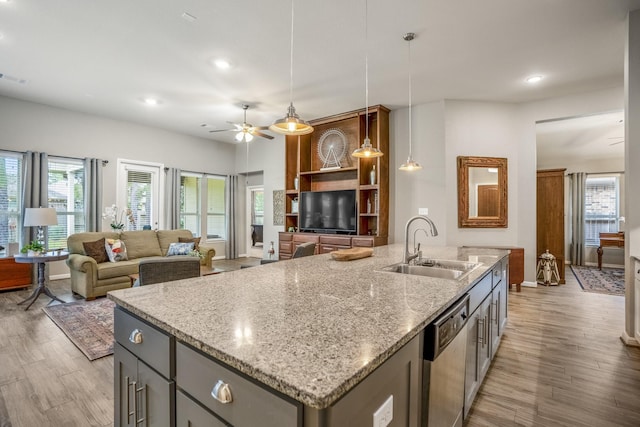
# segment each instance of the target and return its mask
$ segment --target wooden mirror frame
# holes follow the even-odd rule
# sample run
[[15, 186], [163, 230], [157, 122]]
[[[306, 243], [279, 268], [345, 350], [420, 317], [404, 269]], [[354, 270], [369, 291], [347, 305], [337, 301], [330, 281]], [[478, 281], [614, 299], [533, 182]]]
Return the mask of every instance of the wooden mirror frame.
[[[458, 183], [458, 224], [459, 228], [507, 228], [508, 220], [508, 215], [507, 158], [481, 157], [472, 157], [458, 156], [457, 161]], [[498, 168], [498, 189], [499, 205], [498, 216], [476, 217], [469, 217], [469, 167], [492, 168]]]

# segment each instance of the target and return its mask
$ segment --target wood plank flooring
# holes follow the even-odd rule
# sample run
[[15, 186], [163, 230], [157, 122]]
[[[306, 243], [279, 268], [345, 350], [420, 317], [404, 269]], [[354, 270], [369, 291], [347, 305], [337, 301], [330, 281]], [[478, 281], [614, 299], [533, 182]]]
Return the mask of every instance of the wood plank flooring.
[[[640, 349], [625, 347], [618, 338], [623, 330], [624, 298], [582, 292], [572, 275], [568, 273], [566, 286], [523, 288], [521, 293], [516, 293], [514, 288], [509, 294], [509, 322], [498, 353], [470, 413], [466, 426], [640, 426]], [[42, 295], [26, 313], [16, 302], [29, 295], [28, 291], [0, 292], [0, 427], [91, 426], [113, 426], [113, 356], [91, 362], [78, 350], [41, 310], [49, 300]], [[73, 301], [68, 280], [52, 281], [52, 291], [67, 301]], [[228, 262], [224, 263], [228, 269], [235, 268]]]
[[624, 297], [582, 292], [573, 274], [567, 268], [567, 285], [532, 288], [522, 288], [522, 293], [509, 292], [509, 321], [500, 348], [471, 410], [465, 426], [640, 426], [640, 348], [626, 347], [619, 338], [624, 328]]

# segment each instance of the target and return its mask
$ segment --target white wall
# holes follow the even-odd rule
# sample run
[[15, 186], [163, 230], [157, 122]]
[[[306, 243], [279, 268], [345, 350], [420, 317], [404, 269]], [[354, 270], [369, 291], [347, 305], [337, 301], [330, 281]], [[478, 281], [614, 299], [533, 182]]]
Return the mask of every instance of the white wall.
[[[625, 161], [627, 183], [626, 200], [626, 228], [627, 232], [626, 247], [626, 254], [640, 259], [640, 191], [635, 187], [640, 181], [640, 10], [635, 10], [628, 15], [627, 29], [628, 34], [625, 61]], [[634, 282], [635, 270], [631, 257], [626, 259], [626, 278], [625, 311], [625, 329], [622, 335], [623, 341], [640, 346], [640, 283]]]
[[[267, 251], [269, 247], [269, 242], [273, 241], [276, 252], [275, 258], [278, 258], [278, 232], [284, 231], [284, 226], [273, 226], [273, 190], [284, 190], [284, 151], [285, 137], [277, 134], [272, 141], [262, 138], [255, 138], [249, 145], [249, 154], [247, 163], [247, 144], [239, 144], [235, 146], [235, 168], [238, 173], [245, 173], [248, 169], [249, 173], [262, 172], [262, 184], [264, 188], [264, 201], [265, 205], [263, 235], [263, 258], [268, 258]], [[249, 250], [246, 245], [247, 238], [245, 233], [251, 225], [246, 222], [245, 207], [243, 207], [243, 214], [239, 221], [242, 238], [239, 237], [239, 253], [245, 253]], [[256, 186], [255, 182], [249, 183]], [[242, 200], [246, 200], [246, 195]]]
[[[403, 242], [405, 225], [409, 218], [418, 214], [418, 208], [428, 208], [428, 215], [438, 227], [438, 236], [427, 239], [422, 233], [417, 236], [422, 245], [446, 245], [449, 226], [447, 220], [448, 212], [446, 202], [447, 187], [446, 178], [447, 163], [445, 159], [444, 104], [443, 101], [412, 106], [412, 148], [413, 158], [423, 166], [422, 170], [412, 172], [398, 171], [399, 166], [406, 161], [409, 154], [409, 121], [408, 108], [393, 110], [390, 114], [390, 151], [389, 156], [390, 184], [390, 210], [389, 243]], [[415, 226], [424, 227], [424, 223]]]
[[[0, 96], [0, 149], [47, 152], [50, 156], [64, 156], [81, 158], [94, 157], [109, 161], [104, 170], [103, 207], [116, 202], [116, 159], [122, 158], [160, 163], [167, 167], [177, 167], [184, 170], [225, 175], [233, 172], [235, 168], [235, 149], [233, 145], [185, 135], [132, 123], [120, 121]], [[66, 268], [61, 262], [52, 267], [52, 275], [63, 274]], [[217, 254], [224, 253], [224, 244], [215, 244]]]

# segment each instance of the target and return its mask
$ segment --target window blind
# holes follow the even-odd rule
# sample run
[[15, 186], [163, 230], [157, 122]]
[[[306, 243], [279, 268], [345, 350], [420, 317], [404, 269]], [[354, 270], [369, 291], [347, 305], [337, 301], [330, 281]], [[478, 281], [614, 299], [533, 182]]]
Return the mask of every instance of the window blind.
[[47, 227], [47, 247], [51, 249], [66, 248], [68, 235], [86, 231], [84, 204], [84, 166], [80, 160], [50, 158], [48, 165], [48, 207], [55, 208], [59, 224]]
[[6, 153], [0, 152], [0, 245], [7, 248], [9, 243], [20, 242], [21, 227], [20, 213], [22, 187], [22, 160], [21, 156], [11, 153]]

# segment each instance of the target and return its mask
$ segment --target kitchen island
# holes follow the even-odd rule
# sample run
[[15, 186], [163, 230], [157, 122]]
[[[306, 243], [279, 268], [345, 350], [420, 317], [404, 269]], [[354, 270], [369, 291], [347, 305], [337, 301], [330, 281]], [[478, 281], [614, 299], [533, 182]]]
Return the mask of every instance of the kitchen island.
[[[469, 290], [495, 264], [509, 254], [505, 250], [441, 247], [424, 248], [422, 257], [482, 263], [460, 280], [449, 280], [378, 271], [383, 267], [402, 260], [402, 245], [375, 247], [373, 257], [347, 262], [334, 261], [328, 254], [280, 262], [222, 274], [110, 292], [108, 297], [116, 302], [116, 339], [120, 344], [118, 328], [119, 311], [144, 327], [147, 322], [168, 336], [167, 360], [158, 363], [166, 368], [151, 367], [163, 375], [171, 390], [174, 379], [181, 399], [197, 398], [188, 385], [181, 387], [181, 380], [197, 381], [188, 370], [210, 359], [226, 375], [263, 387], [293, 408], [292, 425], [328, 425], [329, 409], [333, 408], [370, 375], [410, 344], [420, 354], [422, 332], [428, 324]], [[199, 400], [198, 405], [203, 405], [234, 425], [243, 425], [230, 419], [247, 409], [240, 408], [222, 415], [206, 403]], [[400, 403], [410, 407], [411, 426], [416, 424], [419, 410], [408, 403]], [[241, 398], [234, 397], [233, 404], [216, 402], [222, 409], [241, 405]], [[420, 369], [414, 361], [409, 377], [418, 377]], [[131, 352], [136, 340], [133, 332], [128, 338]], [[216, 397], [226, 399], [223, 388]], [[154, 351], [150, 357], [155, 359], [162, 351]], [[116, 377], [116, 396], [120, 392]], [[127, 399], [119, 406], [128, 406]]]

